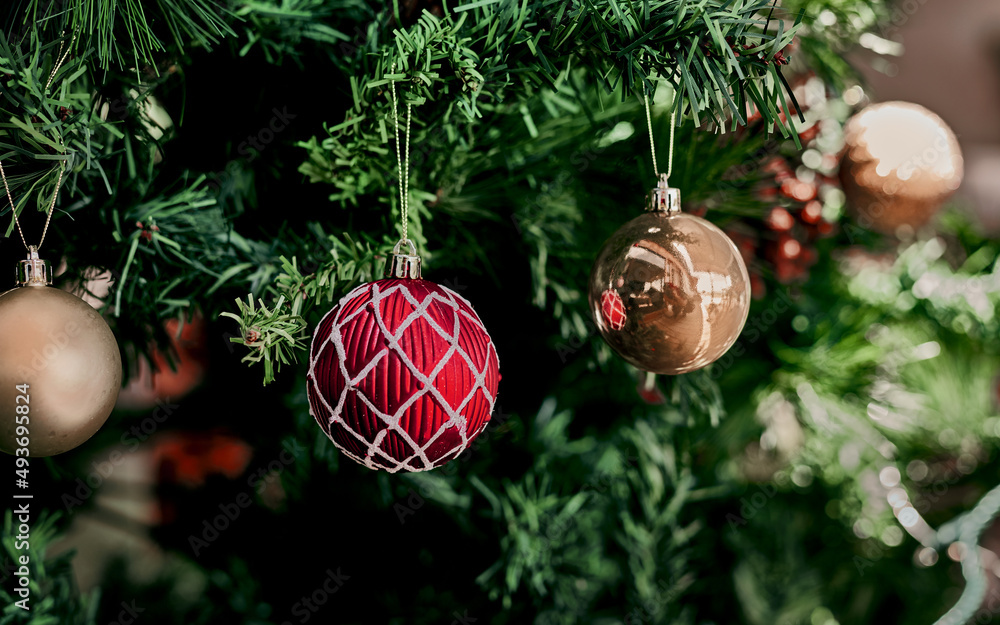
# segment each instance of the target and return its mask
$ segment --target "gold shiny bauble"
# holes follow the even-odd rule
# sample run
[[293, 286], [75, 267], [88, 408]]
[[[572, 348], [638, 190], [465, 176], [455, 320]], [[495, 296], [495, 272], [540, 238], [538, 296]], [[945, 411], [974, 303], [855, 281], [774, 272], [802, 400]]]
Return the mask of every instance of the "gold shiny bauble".
[[[119, 349], [114, 335], [101, 315], [81, 299], [56, 288], [36, 284], [13, 289], [0, 295], [0, 439], [0, 450], [13, 455], [24, 437], [24, 430], [18, 431], [19, 423], [27, 428], [28, 448], [32, 457], [56, 455], [77, 447], [88, 439], [105, 423], [115, 404], [121, 384], [122, 367]], [[27, 385], [25, 394], [16, 387]]]
[[845, 150], [841, 164], [840, 175], [851, 212], [860, 226], [888, 234], [895, 234], [901, 225], [916, 229], [926, 224], [958, 188], [963, 178], [963, 160], [958, 142], [953, 132], [939, 116], [919, 105], [893, 101], [869, 106], [851, 118], [845, 127]]
[[667, 208], [665, 185], [661, 183], [651, 199], [654, 209], [628, 222], [605, 242], [592, 270], [589, 287], [589, 302], [597, 327], [605, 341], [624, 359], [640, 369], [660, 374], [680, 374], [701, 368], [720, 358], [738, 338], [748, 315], [750, 300], [750, 282], [746, 267], [736, 246], [724, 232], [707, 220], [679, 212], [679, 194], [674, 188]]

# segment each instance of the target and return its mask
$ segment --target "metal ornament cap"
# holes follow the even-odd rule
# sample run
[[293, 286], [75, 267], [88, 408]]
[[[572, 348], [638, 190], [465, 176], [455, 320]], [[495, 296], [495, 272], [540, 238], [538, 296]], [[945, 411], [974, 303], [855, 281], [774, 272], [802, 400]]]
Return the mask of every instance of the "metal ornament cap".
[[[417, 254], [415, 245], [412, 240], [407, 239], [403, 239], [396, 244], [393, 250], [392, 258], [387, 261], [385, 272], [385, 278], [412, 279], [421, 279], [421, 259]], [[406, 254], [401, 253], [401, 247], [404, 243], [408, 246], [410, 253]]]
[[51, 285], [52, 281], [52, 273], [51, 266], [49, 262], [40, 258], [36, 246], [30, 246], [27, 260], [19, 261], [16, 271], [16, 281], [18, 286], [44, 286]]
[[670, 214], [676, 214], [681, 212], [681, 194], [678, 188], [669, 187], [665, 173], [661, 174], [659, 183], [657, 187], [650, 191], [647, 197], [646, 211], [661, 211]]

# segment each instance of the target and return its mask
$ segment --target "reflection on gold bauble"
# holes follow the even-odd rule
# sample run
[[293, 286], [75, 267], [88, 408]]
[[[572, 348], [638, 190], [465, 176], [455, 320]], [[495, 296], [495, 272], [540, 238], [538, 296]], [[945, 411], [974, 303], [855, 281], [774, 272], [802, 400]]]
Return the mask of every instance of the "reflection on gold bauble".
[[[15, 453], [24, 432], [17, 432], [18, 417], [27, 428], [28, 448], [32, 457], [51, 456], [75, 448], [91, 437], [104, 423], [113, 409], [121, 383], [122, 367], [118, 345], [112, 332], [101, 315], [81, 299], [53, 287], [36, 284], [17, 288], [0, 294], [0, 448], [5, 453]], [[25, 402], [16, 386], [27, 385], [27, 424], [15, 408]]]
[[955, 135], [940, 117], [921, 106], [904, 102], [887, 102], [867, 107], [850, 119], [845, 128], [845, 150], [841, 164], [840, 175], [851, 211], [860, 226], [893, 235], [901, 225], [915, 229], [927, 223], [959, 186], [963, 177], [963, 158]]
[[679, 192], [662, 184], [653, 194], [664, 201], [651, 200], [655, 209], [628, 222], [605, 243], [592, 270], [589, 286], [589, 303], [598, 329], [609, 345], [628, 362], [643, 370], [665, 374], [680, 374], [704, 367], [722, 356], [737, 339], [746, 320], [750, 304], [748, 271], [736, 246], [720, 229], [708, 221], [679, 211]]

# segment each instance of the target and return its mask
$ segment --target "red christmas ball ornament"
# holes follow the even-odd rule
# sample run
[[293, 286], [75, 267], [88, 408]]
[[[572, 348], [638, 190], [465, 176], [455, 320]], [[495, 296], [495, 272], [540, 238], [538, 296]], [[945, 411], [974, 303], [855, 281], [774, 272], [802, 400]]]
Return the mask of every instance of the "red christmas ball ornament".
[[313, 337], [307, 383], [311, 413], [323, 431], [344, 454], [372, 470], [423, 471], [435, 468], [460, 455], [488, 424], [496, 399], [500, 377], [497, 350], [479, 317], [467, 300], [445, 287], [420, 278], [420, 261], [410, 241], [411, 255], [400, 254], [397, 244], [386, 278], [361, 285], [346, 295], [319, 323]]
[[627, 317], [623, 301], [617, 291], [612, 289], [607, 289], [602, 293], [601, 300], [601, 310], [603, 318], [609, 327], [613, 330], [620, 330], [624, 328]]

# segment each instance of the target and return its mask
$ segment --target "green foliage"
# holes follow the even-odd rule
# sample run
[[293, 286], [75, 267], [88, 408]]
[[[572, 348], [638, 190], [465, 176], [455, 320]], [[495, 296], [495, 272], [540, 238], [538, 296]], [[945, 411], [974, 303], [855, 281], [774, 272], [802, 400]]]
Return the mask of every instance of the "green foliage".
[[[584, 291], [593, 254], [607, 235], [641, 209], [644, 191], [653, 183], [641, 96], [649, 92], [662, 169], [671, 108], [677, 107], [677, 154], [672, 178], [690, 208], [707, 208], [713, 222], [760, 216], [773, 205], [757, 193], [767, 156], [796, 150], [796, 111], [775, 56], [797, 38], [795, 54], [836, 88], [851, 77], [843, 49], [889, 14], [885, 4], [848, 0], [759, 1], [481, 0], [405, 14], [391, 5], [360, 0], [265, 0], [221, 5], [205, 0], [147, 3], [101, 0], [48, 14], [58, 3], [30, 2], [15, 22], [29, 25], [33, 36], [0, 39], [0, 143], [19, 209], [47, 206], [61, 162], [68, 164], [56, 235], [72, 267], [109, 269], [114, 280], [109, 303], [121, 341], [143, 344], [149, 325], [198, 304], [235, 322], [247, 363], [263, 363], [263, 380], [294, 387], [285, 403], [293, 418], [254, 421], [260, 449], [294, 439], [310, 449], [281, 475], [289, 515], [276, 519], [294, 529], [334, 492], [364, 525], [419, 491], [428, 520], [417, 547], [446, 532], [449, 550], [470, 544], [463, 600], [500, 613], [497, 623], [776, 623], [879, 622], [895, 594], [909, 598], [895, 621], [915, 624], [944, 609], [948, 570], [913, 568], [914, 541], [902, 533], [877, 476], [893, 466], [931, 527], [957, 515], [994, 482], [1000, 417], [987, 399], [997, 350], [998, 248], [949, 217], [946, 239], [916, 242], [879, 270], [832, 261], [832, 249], [850, 245], [843, 236], [826, 244], [811, 279], [735, 364], [671, 379], [642, 379], [615, 359], [593, 331]], [[480, 274], [507, 295], [521, 349], [556, 369], [523, 411], [542, 406], [530, 420], [499, 414], [468, 456], [428, 475], [358, 477], [317, 430], [306, 403], [301, 359], [312, 324], [350, 289], [375, 277], [400, 234], [394, 214], [399, 183], [392, 139], [396, 113], [387, 87], [394, 80], [404, 107], [413, 105], [410, 232], [428, 268], [439, 276]], [[227, 178], [170, 158], [171, 142], [184, 128], [184, 102], [216, 100], [219, 125], [230, 112], [262, 106], [261, 91], [180, 94], [191, 50], [212, 46], [235, 69], [301, 71], [322, 103], [323, 119], [242, 160], [225, 151]], [[188, 622], [268, 622], [274, 615], [248, 558], [207, 567], [207, 595], [169, 613]], [[996, 503], [988, 496], [972, 514], [937, 531], [938, 548], [957, 535], [971, 545]], [[52, 610], [83, 620], [94, 608], [51, 579]], [[417, 596], [440, 602], [443, 591], [417, 579], [417, 590], [392, 588], [386, 602]], [[960, 503], [933, 500], [935, 484], [948, 478], [964, 490]], [[329, 200], [306, 208], [288, 198], [292, 189]], [[444, 622], [449, 615], [412, 610], [411, 622]], [[752, 315], [777, 310], [774, 297], [755, 303]], [[906, 473], [913, 462], [929, 466], [924, 478]], [[754, 108], [763, 119], [750, 129], [741, 127]], [[46, 90], [48, 77], [66, 49], [72, 49]], [[67, 216], [92, 229], [75, 237]], [[981, 578], [969, 571], [969, 593], [981, 591]], [[935, 459], [954, 456], [968, 474]]]
[[[116, 174], [105, 169], [104, 161], [122, 141], [144, 140], [144, 135], [127, 138], [119, 125], [102, 120], [95, 110], [86, 65], [82, 57], [65, 58], [66, 40], [43, 43], [36, 41], [26, 47], [13, 43], [0, 34], [0, 68], [6, 86], [0, 90], [0, 146], [10, 188], [18, 213], [33, 197], [40, 211], [48, 210], [60, 169], [65, 166], [67, 187], [90, 186], [82, 178], [100, 182], [107, 190]], [[14, 225], [12, 218], [8, 234]]]
[[348, 42], [349, 37], [330, 25], [335, 12], [346, 10], [324, 0], [265, 0], [239, 3], [235, 11], [236, 16], [245, 20], [242, 30], [246, 42], [239, 50], [241, 57], [259, 45], [268, 62], [279, 64], [287, 59], [297, 60], [304, 42], [309, 41], [336, 49]]
[[[243, 360], [252, 363], [263, 361], [265, 365], [264, 384], [272, 382], [281, 365], [297, 361], [296, 351], [305, 347], [305, 330], [309, 327], [304, 317], [315, 311], [316, 306], [323, 308], [332, 307], [334, 294], [346, 289], [343, 285], [351, 286], [371, 280], [374, 255], [371, 241], [355, 242], [346, 232], [341, 239], [327, 234], [317, 225], [312, 229], [316, 239], [329, 247], [329, 258], [313, 272], [305, 274], [301, 271], [296, 258], [288, 259], [280, 257], [281, 267], [274, 269], [273, 283], [268, 289], [268, 294], [278, 298], [271, 311], [261, 301], [255, 308], [252, 294], [248, 296], [247, 305], [237, 299], [240, 316], [229, 313], [222, 314], [239, 321], [241, 338], [230, 339], [253, 349]], [[231, 275], [251, 268], [251, 263], [232, 267]], [[283, 312], [282, 306], [285, 301], [290, 303], [289, 312]], [[218, 284], [233, 275], [220, 276]]]
[[[554, 459], [527, 472], [516, 482], [506, 481], [497, 492], [476, 479], [481, 492], [491, 503], [503, 557], [477, 579], [509, 608], [527, 590], [542, 622], [567, 623], [599, 623], [613, 617], [623, 618], [635, 606], [653, 606], [657, 624], [690, 622], [688, 611], [681, 608], [684, 593], [693, 582], [685, 553], [702, 524], [683, 522], [683, 512], [688, 502], [712, 495], [695, 489], [693, 475], [681, 465], [686, 450], [669, 439], [670, 421], [657, 416], [621, 427], [609, 442], [590, 436], [572, 439], [566, 431], [574, 416], [568, 409], [557, 412], [554, 399], [546, 400], [534, 421], [530, 444], [542, 456]], [[618, 613], [607, 608], [610, 590], [623, 584], [634, 589]], [[615, 537], [613, 544], [602, 538], [610, 533]]]
[[[205, 177], [201, 176], [189, 183], [177, 193], [155, 197], [129, 208], [122, 214], [115, 208], [111, 214], [115, 229], [112, 235], [116, 242], [123, 244], [124, 261], [117, 264], [123, 270], [116, 282], [113, 301], [116, 310], [121, 310], [123, 299], [127, 302], [141, 302], [147, 298], [153, 298], [163, 317], [176, 316], [180, 310], [192, 307], [192, 301], [182, 296], [201, 289], [183, 283], [184, 276], [202, 288], [214, 280], [210, 293], [232, 276], [251, 268], [246, 263], [229, 266], [232, 259], [229, 249], [229, 230], [226, 218], [205, 185]], [[182, 278], [177, 275], [177, 266], [186, 268]]]
[[[17, 539], [19, 522], [14, 519], [13, 508], [5, 511], [2, 537], [2, 556], [0, 564], [4, 584], [0, 588], [0, 599], [4, 606], [0, 621], [4, 625], [94, 625], [97, 605], [96, 596], [82, 596], [76, 587], [71, 566], [72, 553], [65, 553], [53, 558], [46, 555], [50, 545], [58, 536], [58, 515], [47, 513], [31, 518], [29, 536], [25, 539]], [[28, 610], [24, 610], [15, 603], [25, 598], [14, 590], [25, 587], [20, 584], [21, 578], [28, 581]], [[27, 576], [16, 573], [23, 565], [28, 571]], [[22, 558], [27, 558], [27, 564], [22, 564]], [[30, 546], [26, 549], [21, 543], [25, 543]]]
[[[395, 165], [387, 148], [394, 112], [388, 97], [388, 83], [398, 81], [404, 102], [414, 105], [418, 126], [411, 144], [429, 149], [446, 146], [489, 151], [496, 148], [485, 134], [505, 115], [520, 118], [532, 139], [537, 135], [538, 113], [555, 118], [581, 107], [593, 124], [593, 112], [583, 100], [597, 89], [625, 100], [654, 90], [657, 74], [678, 86], [676, 106], [700, 125], [705, 115], [721, 128], [746, 118], [747, 106], [752, 102], [770, 128], [774, 124], [788, 137], [786, 124], [779, 119], [785, 96], [776, 63], [763, 63], [790, 42], [797, 26], [757, 16], [768, 8], [769, 2], [659, 2], [621, 7], [615, 0], [595, 4], [542, 2], [535, 3], [479, 2], [456, 7], [445, 19], [425, 13], [407, 29], [395, 31], [397, 45], [387, 46], [373, 36], [365, 41], [369, 55], [358, 60], [361, 77], [355, 73], [348, 77], [353, 105], [342, 122], [328, 128], [329, 138], [303, 143], [311, 156], [302, 169], [314, 181], [331, 181], [339, 190], [330, 199], [354, 203], [374, 185], [385, 188], [384, 178], [391, 177]], [[545, 108], [530, 113], [525, 105], [537, 103], [540, 96]], [[425, 173], [434, 177], [437, 168], [432, 167]], [[479, 119], [484, 123], [470, 126], [470, 121]]]
[[260, 299], [255, 303], [252, 294], [245, 303], [241, 300], [236, 300], [240, 312], [239, 316], [227, 312], [222, 314], [238, 321], [243, 331], [242, 336], [229, 338], [231, 342], [244, 345], [252, 351], [242, 358], [244, 362], [254, 363], [263, 361], [265, 369], [265, 384], [273, 380], [282, 365], [296, 362], [296, 349], [304, 349], [307, 326], [300, 316], [283, 312], [284, 297], [280, 297], [270, 310]]
[[[81, 0], [67, 3], [42, 0], [28, 0], [24, 15], [24, 24], [45, 24], [51, 32], [73, 33], [73, 39], [87, 37], [83, 49], [93, 45], [97, 63], [96, 67], [106, 71], [114, 67], [128, 70], [138, 75], [147, 70], [154, 74], [159, 74], [157, 54], [171, 49], [183, 53], [188, 46], [212, 47], [226, 37], [235, 34], [226, 21], [233, 17], [224, 5], [214, 0], [159, 0], [144, 3], [139, 0]], [[40, 31], [32, 30], [33, 35]]]
[[[804, 431], [801, 449], [794, 455], [785, 478], [804, 483], [819, 479], [834, 496], [826, 511], [861, 536], [869, 536], [881, 560], [900, 541], [884, 538], [899, 531], [898, 512], [885, 502], [893, 483], [878, 484], [886, 469], [899, 471], [909, 504], [932, 524], [940, 513], [940, 489], [962, 488], [982, 496], [987, 509], [993, 499], [980, 484], [965, 484], [966, 476], [995, 457], [1000, 445], [996, 430], [997, 406], [990, 399], [995, 383], [996, 339], [997, 251], [992, 244], [965, 232], [965, 245], [947, 244], [942, 237], [902, 245], [894, 261], [858, 250], [841, 263], [830, 264], [831, 294], [838, 302], [812, 326], [801, 347], [784, 346], [774, 351], [782, 365], [764, 392], [773, 392], [795, 412]], [[963, 562], [972, 598], [963, 598], [948, 622], [966, 622], [978, 608], [982, 590], [979, 568]], [[958, 538], [948, 524], [935, 531], [931, 528], [916, 530], [923, 543], [943, 546]], [[987, 519], [996, 514], [979, 511], [977, 524], [963, 541], [975, 545]], [[964, 458], [957, 469], [939, 465], [938, 458], [951, 456]], [[854, 563], [858, 573], [874, 565], [866, 554]], [[965, 225], [951, 217], [945, 220], [962, 232]], [[769, 425], [764, 435], [778, 436], [778, 428]], [[800, 301], [803, 312], [811, 307]]]
[[862, 35], [877, 35], [891, 40], [897, 25], [889, 20], [892, 15], [889, 2], [862, 3], [849, 0], [783, 0], [782, 8], [791, 13], [801, 12], [809, 16], [798, 33], [799, 47], [806, 59], [806, 65], [826, 82], [839, 90], [849, 86], [848, 81], [857, 79], [857, 72], [844, 57], [844, 52], [856, 46]]

